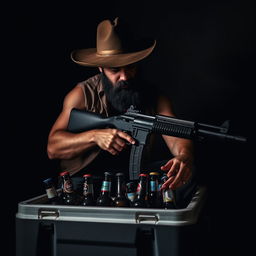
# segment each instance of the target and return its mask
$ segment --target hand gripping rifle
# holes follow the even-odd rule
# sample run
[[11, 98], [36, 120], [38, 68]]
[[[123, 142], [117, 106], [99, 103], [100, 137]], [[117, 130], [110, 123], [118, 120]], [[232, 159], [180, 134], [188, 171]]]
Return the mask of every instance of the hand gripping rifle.
[[154, 133], [190, 139], [212, 137], [231, 141], [246, 142], [246, 138], [241, 136], [236, 136], [228, 134], [228, 129], [227, 124], [221, 126], [217, 126], [179, 119], [162, 115], [157, 115], [153, 116], [142, 114], [135, 110], [131, 107], [125, 114], [106, 118], [98, 114], [91, 112], [76, 109], [72, 109], [70, 116], [67, 130], [74, 133], [86, 131], [94, 129], [113, 128], [126, 132], [132, 136], [136, 141], [136, 142], [131, 149], [129, 165], [129, 175], [130, 180], [134, 180], [138, 179], [142, 164], [142, 157], [143, 149], [149, 134]]

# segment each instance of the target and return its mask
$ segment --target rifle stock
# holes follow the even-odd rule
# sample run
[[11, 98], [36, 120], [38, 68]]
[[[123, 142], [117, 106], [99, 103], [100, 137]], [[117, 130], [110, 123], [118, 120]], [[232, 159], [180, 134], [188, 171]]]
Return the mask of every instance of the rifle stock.
[[77, 109], [72, 109], [70, 115], [68, 126], [67, 130], [72, 132], [77, 133], [94, 129], [102, 129], [108, 127], [114, 127], [113, 122], [113, 118], [105, 118], [98, 114], [96, 114], [92, 112], [79, 110]]

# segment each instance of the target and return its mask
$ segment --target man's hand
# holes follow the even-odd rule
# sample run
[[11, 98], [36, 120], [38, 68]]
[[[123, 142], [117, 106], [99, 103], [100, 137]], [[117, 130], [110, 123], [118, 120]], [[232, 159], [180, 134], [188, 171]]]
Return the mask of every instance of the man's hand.
[[126, 146], [127, 142], [131, 144], [135, 144], [135, 140], [129, 135], [126, 133], [116, 129], [98, 129], [97, 131], [96, 129], [93, 138], [93, 140], [101, 149], [106, 150], [112, 154], [112, 155], [116, 155], [123, 150]]
[[184, 155], [180, 155], [176, 156], [170, 160], [163, 166], [161, 168], [162, 171], [166, 171], [167, 172], [167, 176], [169, 179], [162, 185], [162, 189], [168, 189], [166, 188], [175, 189], [179, 187], [180, 187], [188, 182], [192, 174], [193, 161], [186, 156]]

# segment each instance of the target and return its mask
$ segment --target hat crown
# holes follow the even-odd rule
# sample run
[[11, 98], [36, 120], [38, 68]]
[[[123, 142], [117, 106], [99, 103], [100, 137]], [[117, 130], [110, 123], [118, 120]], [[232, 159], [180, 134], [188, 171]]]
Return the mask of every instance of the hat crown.
[[97, 45], [96, 43], [97, 49], [97, 54], [100, 55], [111, 55], [118, 54], [123, 52], [122, 45], [120, 38], [117, 33], [116, 29], [118, 25], [118, 18], [115, 18], [115, 19], [112, 24], [110, 20], [105, 20], [100, 23], [97, 28]]

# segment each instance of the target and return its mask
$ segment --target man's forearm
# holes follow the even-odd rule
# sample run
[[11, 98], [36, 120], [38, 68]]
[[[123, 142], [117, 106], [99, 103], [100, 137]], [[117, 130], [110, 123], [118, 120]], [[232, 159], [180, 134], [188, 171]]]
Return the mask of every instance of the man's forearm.
[[188, 160], [189, 161], [193, 161], [194, 159], [194, 150], [193, 141], [188, 139], [181, 138], [169, 136], [162, 135], [169, 149], [174, 156], [182, 156]]
[[74, 157], [91, 148], [96, 146], [96, 144], [93, 140], [93, 135], [94, 131], [93, 130], [76, 134], [75, 134], [61, 130], [59, 130], [49, 136], [48, 141], [47, 149], [48, 157], [51, 159], [70, 159]]

